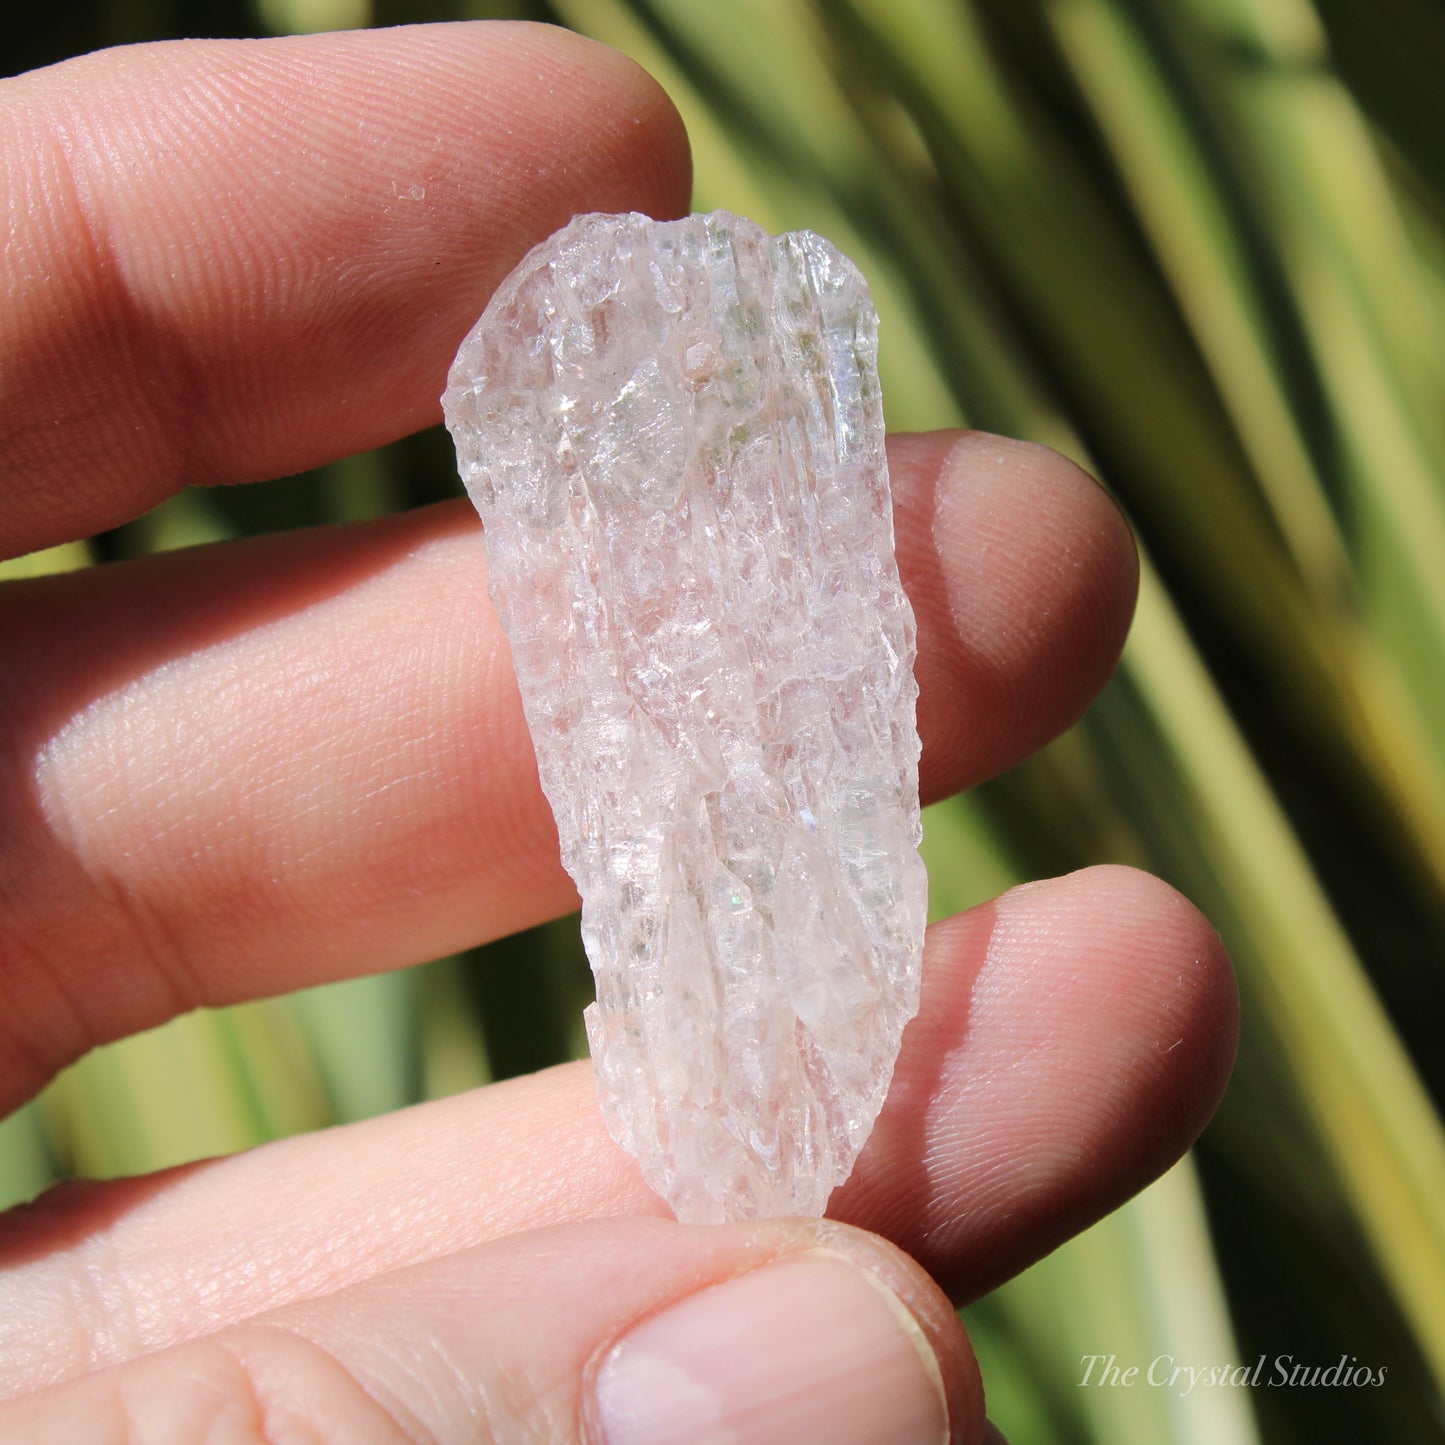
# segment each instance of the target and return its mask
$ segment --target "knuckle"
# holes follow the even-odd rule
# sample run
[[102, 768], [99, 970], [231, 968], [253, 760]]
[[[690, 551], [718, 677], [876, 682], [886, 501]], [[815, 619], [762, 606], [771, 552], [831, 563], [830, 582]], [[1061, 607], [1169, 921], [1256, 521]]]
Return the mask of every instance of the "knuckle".
[[250, 1324], [224, 1335], [178, 1347], [136, 1369], [122, 1369], [114, 1406], [124, 1424], [126, 1445], [166, 1445], [179, 1440], [232, 1445], [384, 1445], [432, 1445], [432, 1436], [415, 1429], [365, 1389], [361, 1381], [332, 1354], [308, 1338], [271, 1326]]

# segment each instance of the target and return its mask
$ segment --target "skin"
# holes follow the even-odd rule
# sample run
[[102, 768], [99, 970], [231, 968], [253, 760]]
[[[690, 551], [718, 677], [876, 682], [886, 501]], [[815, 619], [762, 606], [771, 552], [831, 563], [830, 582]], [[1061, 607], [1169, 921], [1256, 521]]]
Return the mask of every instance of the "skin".
[[[245, 1441], [313, 1427], [317, 1439], [484, 1438], [576, 1438], [596, 1351], [660, 1304], [821, 1242], [889, 1283], [914, 1311], [941, 1362], [955, 1440], [983, 1439], [982, 1388], [950, 1304], [976, 1297], [1122, 1201], [1178, 1158], [1213, 1111], [1232, 1063], [1238, 1010], [1220, 940], [1187, 900], [1148, 875], [1109, 866], [1026, 886], [929, 930], [922, 1014], [908, 1030], [888, 1106], [829, 1220], [691, 1230], [674, 1224], [603, 1130], [585, 1063], [143, 1180], [64, 1186], [0, 1220], [0, 1430], [6, 1441], [193, 1438], [233, 1406]], [[186, 42], [103, 53], [0, 84], [0, 183], [10, 230], [0, 261], [0, 550], [7, 556], [114, 525], [191, 482], [239, 482], [303, 469], [433, 423], [449, 358], [493, 288], [530, 246], [579, 210], [685, 211], [691, 182], [682, 123], [657, 85], [615, 52], [546, 27], [464, 24], [272, 42]], [[0, 589], [0, 1110], [17, 1106], [86, 1049], [184, 1011], [416, 962], [574, 908], [486, 584], [478, 527], [465, 506], [447, 505], [366, 524], [237, 542]], [[1138, 567], [1127, 525], [1096, 483], [1048, 450], [973, 433], [891, 439], [901, 573], [919, 616], [923, 793], [941, 798], [1017, 762], [1077, 719], [1114, 667], [1133, 609]]]

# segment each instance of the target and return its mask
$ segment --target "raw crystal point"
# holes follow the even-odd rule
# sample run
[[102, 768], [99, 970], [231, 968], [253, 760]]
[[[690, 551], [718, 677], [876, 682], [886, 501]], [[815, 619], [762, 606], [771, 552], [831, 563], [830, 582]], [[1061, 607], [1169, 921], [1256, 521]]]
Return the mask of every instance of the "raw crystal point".
[[885, 1098], [904, 1026], [917, 1009], [927, 886], [920, 856], [914, 617], [897, 575], [876, 361], [876, 318], [863, 277], [830, 243], [807, 231], [771, 238], [755, 224], [722, 212], [660, 224], [640, 215], [582, 215], [530, 253], [498, 291], [457, 355], [444, 401], [464, 481], [484, 521], [491, 594], [507, 633], [563, 860], [583, 896], [582, 931], [598, 989], [586, 1019], [602, 1106], [611, 1131], [684, 1222], [822, 1213], [831, 1190], [847, 1176]]

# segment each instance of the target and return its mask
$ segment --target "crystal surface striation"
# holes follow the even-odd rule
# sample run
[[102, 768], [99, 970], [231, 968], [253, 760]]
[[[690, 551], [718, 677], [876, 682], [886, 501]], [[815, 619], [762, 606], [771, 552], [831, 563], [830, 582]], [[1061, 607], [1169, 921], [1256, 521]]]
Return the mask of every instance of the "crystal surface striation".
[[876, 359], [876, 318], [864, 278], [830, 243], [807, 231], [771, 237], [750, 221], [719, 212], [662, 224], [638, 215], [582, 215], [533, 250], [500, 288], [458, 353], [443, 400], [463, 479], [484, 521], [491, 595], [508, 635], [543, 786], [556, 817], [564, 861], [583, 898], [582, 931], [598, 989], [586, 1020], [604, 1117], [652, 1185], [688, 1223], [822, 1212], [832, 1188], [847, 1177], [885, 1098], [904, 1026], [916, 1011], [927, 894], [920, 842], [914, 618], [897, 573]]

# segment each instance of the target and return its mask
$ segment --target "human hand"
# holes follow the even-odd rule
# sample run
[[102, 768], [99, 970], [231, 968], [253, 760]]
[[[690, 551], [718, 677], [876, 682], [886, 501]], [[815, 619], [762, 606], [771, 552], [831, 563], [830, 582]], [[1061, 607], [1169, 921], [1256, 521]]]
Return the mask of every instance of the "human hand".
[[[1155, 879], [1114, 867], [1031, 885], [929, 930], [922, 1011], [907, 1033], [888, 1105], [829, 1222], [797, 1220], [703, 1229], [674, 1224], [602, 1128], [585, 1063], [146, 1180], [64, 1187], [0, 1221], [0, 1433], [5, 1442], [198, 1438], [355, 1440], [890, 1441], [940, 1438], [944, 1391], [952, 1440], [982, 1438], [982, 1390], [951, 1304], [987, 1290], [1140, 1188], [1185, 1149], [1213, 1108], [1233, 1057], [1235, 989], [1217, 938], [1191, 906]], [[687, 143], [665, 97], [619, 56], [557, 31], [518, 26], [446, 26], [270, 43], [184, 43], [94, 56], [0, 86], [0, 184], [10, 209], [3, 263], [0, 551], [8, 555], [117, 524], [188, 482], [285, 474], [433, 422], [448, 360], [492, 288], [529, 246], [581, 209], [679, 213], [688, 203]], [[493, 613], [475, 518], [459, 503], [368, 524], [224, 545], [0, 588], [0, 989], [0, 1109], [14, 1107], [87, 1048], [179, 1013], [444, 954], [575, 907]], [[940, 798], [1017, 761], [1073, 721], [1112, 669], [1132, 609], [1137, 569], [1128, 531], [1104, 493], [1064, 460], [1035, 447], [956, 432], [892, 440], [900, 567], [919, 617], [924, 796]]]

